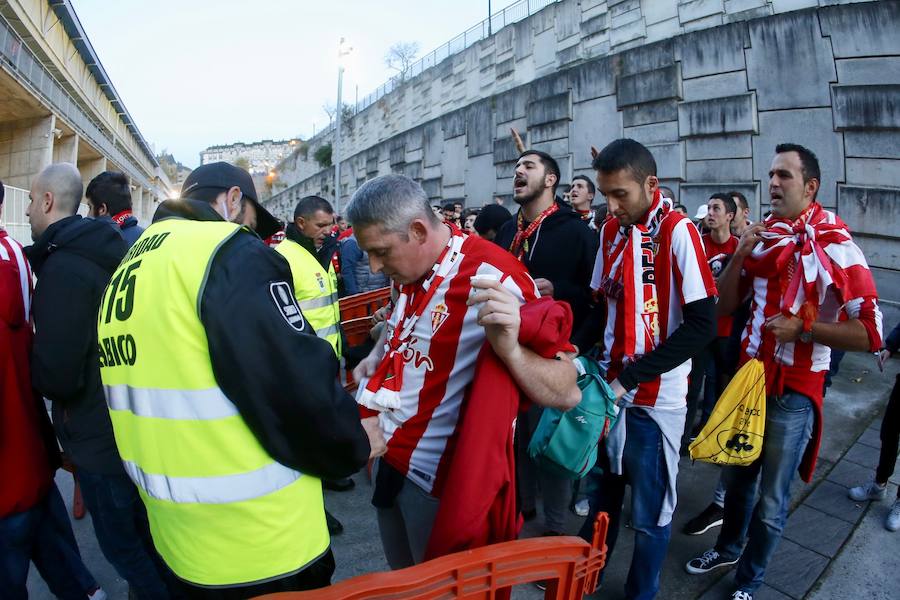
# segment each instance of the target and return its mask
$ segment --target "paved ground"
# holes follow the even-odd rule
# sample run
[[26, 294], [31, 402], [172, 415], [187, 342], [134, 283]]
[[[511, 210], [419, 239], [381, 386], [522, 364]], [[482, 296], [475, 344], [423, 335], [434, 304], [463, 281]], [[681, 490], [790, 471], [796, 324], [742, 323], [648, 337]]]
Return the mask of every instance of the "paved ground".
[[[856, 505], [846, 498], [846, 488], [870, 476], [877, 461], [878, 436], [875, 428], [900, 364], [896, 359], [882, 376], [875, 368], [871, 354], [849, 354], [825, 402], [825, 436], [813, 485], [795, 483], [794, 509], [783, 541], [767, 578], [767, 587], [757, 596], [760, 600], [809, 597], [818, 600], [853, 598], [896, 598], [900, 587], [900, 533], [892, 534], [882, 528], [888, 502], [867, 506]], [[679, 533], [681, 526], [709, 503], [719, 473], [713, 466], [683, 459], [679, 479], [679, 506], [676, 512], [672, 539], [662, 577], [660, 598], [676, 600], [728, 598], [731, 575], [687, 576], [683, 564], [715, 543], [715, 530], [694, 538]], [[338, 564], [335, 581], [365, 573], [386, 569], [375, 523], [374, 510], [369, 503], [371, 489], [364, 475], [355, 475], [356, 487], [351, 493], [326, 493], [326, 505], [345, 524], [345, 532], [334, 538], [333, 547]], [[128, 598], [126, 587], [101, 555], [91, 528], [89, 516], [73, 525], [86, 563], [113, 600]], [[625, 530], [609, 565], [602, 589], [594, 597], [612, 600], [620, 599], [633, 547], [633, 537]], [[28, 585], [35, 600], [53, 598], [33, 569]], [[68, 503], [71, 498], [71, 475], [63, 473], [56, 479]], [[514, 598], [539, 599], [543, 594], [533, 587], [515, 590]], [[522, 537], [539, 535], [542, 529], [540, 518], [526, 524]], [[572, 534], [578, 530], [582, 520], [571, 514], [567, 527]], [[900, 483], [900, 467], [892, 482]], [[895, 485], [887, 493], [896, 494]]]

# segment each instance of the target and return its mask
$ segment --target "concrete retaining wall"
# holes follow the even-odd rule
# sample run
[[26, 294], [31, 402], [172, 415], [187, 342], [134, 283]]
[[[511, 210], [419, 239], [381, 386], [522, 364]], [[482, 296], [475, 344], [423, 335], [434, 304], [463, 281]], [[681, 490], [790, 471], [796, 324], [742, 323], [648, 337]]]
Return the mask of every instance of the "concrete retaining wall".
[[[787, 141], [802, 143], [818, 154], [822, 168], [821, 202], [846, 218], [875, 270], [884, 299], [900, 301], [900, 239], [897, 232], [900, 196], [900, 3], [895, 0], [860, 3], [805, 0], [563, 0], [436, 65], [349, 120], [342, 142], [346, 157], [342, 162], [341, 206], [366, 178], [395, 171], [419, 179], [434, 200], [464, 199], [468, 205], [479, 206], [498, 196], [509, 199], [515, 152], [508, 130], [518, 128], [528, 146], [549, 152], [560, 161], [564, 182], [579, 173], [591, 174], [589, 149], [624, 135], [645, 143], [657, 159], [660, 177], [692, 212], [711, 192], [738, 189], [750, 197], [756, 217], [767, 209], [766, 180], [775, 144]], [[321, 171], [295, 155], [292, 168], [280, 174], [290, 186], [267, 202], [276, 215], [286, 216], [303, 194], [322, 193], [333, 198], [332, 170]], [[314, 139], [308, 156], [328, 139]]]

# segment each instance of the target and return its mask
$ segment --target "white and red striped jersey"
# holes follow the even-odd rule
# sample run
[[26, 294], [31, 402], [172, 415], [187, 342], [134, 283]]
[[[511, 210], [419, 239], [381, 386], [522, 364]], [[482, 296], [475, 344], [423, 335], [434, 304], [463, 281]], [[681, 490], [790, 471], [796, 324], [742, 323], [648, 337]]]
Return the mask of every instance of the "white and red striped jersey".
[[[638, 314], [635, 323], [647, 322], [646, 315], [658, 312], [646, 326], [648, 335], [637, 335], [634, 357], [625, 357], [625, 314], [622, 296], [606, 293], [608, 309], [604, 338], [604, 354], [600, 364], [607, 370], [607, 379], [611, 381], [616, 378], [630, 360], [637, 360], [673, 334], [683, 322], [682, 307], [686, 304], [716, 295], [715, 283], [710, 273], [699, 233], [690, 220], [673, 211], [668, 213], [659, 226], [651, 251], [654, 255], [653, 266], [657, 297], [645, 300], [646, 314]], [[691, 362], [690, 358], [682, 364], [652, 381], [642, 383], [624, 397], [629, 404], [662, 408], [680, 408], [685, 406]], [[625, 252], [615, 253], [614, 249], [625, 243], [624, 234], [616, 219], [608, 219], [602, 226], [600, 232], [601, 245], [596, 259], [591, 285], [596, 291], [605, 288], [604, 280], [611, 273], [619, 272]]]
[[22, 246], [16, 241], [8, 236], [6, 231], [0, 228], [0, 260], [5, 261], [17, 271], [24, 315], [23, 314], [24, 322], [30, 322], [30, 317], [31, 301], [33, 289], [33, 283], [30, 266], [24, 254]]
[[[477, 323], [478, 306], [466, 306], [471, 289], [470, 278], [477, 274], [493, 274], [500, 277], [503, 285], [524, 303], [536, 299], [539, 295], [533, 281], [522, 264], [511, 255], [491, 242], [471, 236], [466, 238], [461, 249], [462, 260], [458, 261], [441, 283], [413, 329], [409, 346], [403, 354], [404, 366], [399, 409], [379, 413], [379, 417], [387, 442], [386, 461], [429, 494], [443, 469], [439, 469], [449, 440], [456, 430], [459, 415], [466, 391], [473, 379], [477, 356], [486, 341], [484, 328]], [[391, 335], [398, 319], [396, 312], [389, 318], [387, 336]]]

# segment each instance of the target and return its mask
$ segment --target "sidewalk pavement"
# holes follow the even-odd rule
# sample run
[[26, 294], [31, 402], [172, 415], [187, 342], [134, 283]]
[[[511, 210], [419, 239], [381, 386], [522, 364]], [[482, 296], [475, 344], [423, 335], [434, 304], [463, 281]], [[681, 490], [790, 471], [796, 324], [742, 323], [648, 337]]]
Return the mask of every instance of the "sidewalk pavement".
[[[848, 354], [826, 398], [824, 438], [814, 480], [810, 485], [795, 481], [791, 514], [784, 539], [768, 573], [767, 584], [756, 598], [760, 600], [809, 597], [820, 600], [854, 597], [894, 598], [900, 586], [900, 564], [897, 560], [900, 534], [887, 532], [882, 525], [888, 502], [859, 507], [847, 498], [846, 489], [870, 477], [877, 461], [879, 442], [876, 429], [896, 374], [900, 371], [900, 360], [891, 360], [884, 374], [878, 372], [871, 354]], [[733, 574], [720, 572], [704, 576], [690, 576], [684, 570], [684, 564], [714, 544], [718, 528], [696, 537], [680, 534], [683, 524], [708, 505], [719, 476], [715, 466], [683, 459], [678, 484], [678, 500], [669, 552], [662, 574], [660, 599], [683, 600], [728, 598]], [[378, 534], [374, 509], [370, 504], [371, 488], [364, 473], [355, 474], [356, 488], [345, 493], [325, 492], [327, 506], [343, 523], [346, 531], [332, 540], [337, 564], [334, 581], [387, 569]], [[127, 599], [127, 587], [100, 553], [89, 518], [73, 523], [84, 560], [112, 600]], [[633, 537], [627, 529], [620, 534], [619, 543], [607, 569], [602, 587], [594, 597], [611, 600], [621, 599], [633, 548]], [[29, 580], [29, 590], [34, 600], [50, 600], [52, 596], [33, 568]], [[56, 478], [67, 504], [71, 504], [72, 478], [68, 473], [60, 473]], [[514, 590], [513, 598], [527, 600], [543, 598], [543, 593], [530, 585]], [[522, 537], [540, 536], [543, 529], [540, 510], [537, 518], [524, 526]], [[570, 513], [565, 532], [575, 534], [583, 520]], [[900, 467], [891, 481], [900, 484]], [[887, 494], [896, 494], [895, 486]]]

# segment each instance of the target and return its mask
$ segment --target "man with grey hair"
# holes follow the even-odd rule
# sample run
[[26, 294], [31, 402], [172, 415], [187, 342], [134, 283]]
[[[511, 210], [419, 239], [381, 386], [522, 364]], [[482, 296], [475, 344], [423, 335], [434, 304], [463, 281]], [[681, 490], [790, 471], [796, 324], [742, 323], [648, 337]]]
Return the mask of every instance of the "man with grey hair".
[[[377, 509], [380, 534], [389, 565], [396, 570], [419, 562], [442, 553], [448, 544], [437, 532], [453, 531], [453, 524], [440, 519], [451, 506], [440, 507], [449, 492], [460, 497], [452, 482], [453, 462], [476, 451], [464, 442], [465, 428], [472, 423], [492, 420], [468, 388], [475, 382], [476, 360], [486, 341], [498, 359], [501, 376], [507, 376], [534, 403], [566, 409], [581, 399], [572, 362], [543, 357], [520, 343], [521, 305], [538, 299], [537, 287], [521, 263], [496, 245], [475, 236], [465, 236], [459, 229], [436, 218], [421, 186], [405, 176], [387, 175], [371, 180], [355, 191], [347, 214], [361, 248], [368, 253], [372, 272], [382, 272], [393, 279], [396, 299], [381, 338], [370, 355], [353, 371], [360, 387], [357, 398], [364, 421], [376, 420], [384, 431], [388, 451], [377, 464], [373, 502]], [[508, 421], [499, 422], [495, 438], [508, 434], [510, 453], [512, 440], [509, 430], [520, 398], [515, 392]], [[496, 456], [487, 450], [466, 467], [476, 470]], [[510, 472], [505, 491], [514, 495], [514, 475]], [[492, 435], [485, 435], [477, 442], [491, 448]], [[507, 397], [498, 394], [493, 404], [501, 404]], [[568, 325], [562, 339], [568, 340]]]
[[32, 354], [32, 381], [37, 391], [51, 402], [54, 428], [64, 451], [77, 468], [85, 504], [90, 512], [95, 532], [103, 554], [140, 598], [163, 599], [171, 596], [164, 578], [167, 571], [155, 562], [145, 510], [134, 485], [125, 473], [117, 448], [100, 378], [98, 341], [96, 323], [101, 298], [112, 274], [126, 252], [126, 244], [118, 232], [104, 223], [77, 215], [83, 189], [81, 174], [73, 164], [59, 163], [46, 167], [32, 182], [27, 211], [35, 244], [25, 250], [37, 279], [32, 305], [35, 332]]

